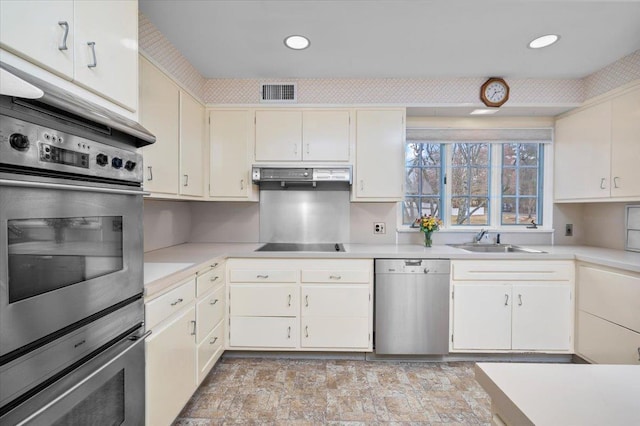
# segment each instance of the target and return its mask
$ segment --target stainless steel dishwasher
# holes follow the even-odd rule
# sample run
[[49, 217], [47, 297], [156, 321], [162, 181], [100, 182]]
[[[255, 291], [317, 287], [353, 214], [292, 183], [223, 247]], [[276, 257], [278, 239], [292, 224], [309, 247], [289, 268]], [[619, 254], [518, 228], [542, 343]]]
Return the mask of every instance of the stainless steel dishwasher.
[[382, 355], [392, 354], [431, 355], [448, 354], [449, 317], [449, 291], [450, 261], [437, 259], [375, 259], [375, 353]]

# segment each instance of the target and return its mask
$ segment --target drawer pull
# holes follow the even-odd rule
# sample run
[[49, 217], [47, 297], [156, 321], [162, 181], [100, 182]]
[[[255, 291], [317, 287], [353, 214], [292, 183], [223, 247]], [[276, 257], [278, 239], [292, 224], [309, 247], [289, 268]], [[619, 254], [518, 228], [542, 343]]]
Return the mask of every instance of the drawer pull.
[[184, 299], [180, 298], [175, 301], [176, 302], [171, 303], [171, 306], [174, 306], [184, 301], [182, 300]]
[[83, 340], [79, 342], [74, 345], [74, 348], [76, 348], [86, 343], [86, 340]]
[[215, 262], [212, 266], [211, 264], [211, 268], [214, 268], [218, 266], [220, 264], [216, 262], [216, 264]]
[[211, 342], [210, 340], [210, 345], [216, 344], [215, 343], [218, 339], [218, 337], [214, 337], [214, 338]]
[[329, 278], [331, 279], [340, 280], [341, 278], [341, 276], [339, 275], [330, 275]]
[[68, 50], [67, 44], [67, 40], [69, 32], [69, 25], [67, 21], [59, 21], [58, 24], [60, 26], [64, 29], [64, 33], [62, 39], [62, 40], [58, 48], [58, 49], [62, 51], [64, 50]]
[[309, 305], [309, 299], [308, 295], [305, 295], [305, 307], [308, 307]]
[[191, 334], [195, 336], [196, 334], [196, 321], [194, 320], [192, 320], [189, 322], [193, 324], [193, 330]]
[[256, 278], [266, 279], [270, 276], [268, 275], [257, 275]]
[[219, 300], [220, 299], [216, 299], [212, 301], [210, 301], [210, 305], [215, 305]]
[[308, 338], [309, 336], [308, 330], [308, 326], [305, 326], [305, 337]]
[[95, 42], [87, 42], [87, 44], [91, 49], [92, 57], [93, 61], [87, 65], [89, 68], [93, 68], [97, 67], [97, 61], [95, 49]]
[[288, 307], [291, 307], [292, 296], [290, 293], [288, 296]]
[[290, 339], [291, 335], [291, 326], [288, 327], [287, 335], [287, 339]]
[[523, 302], [522, 304], [522, 296], [520, 293], [518, 296], [519, 301], [518, 304], [520, 306], [522, 306]]
[[505, 301], [504, 306], [508, 306], [509, 295], [507, 294], [505, 294]]
[[219, 279], [219, 276], [215, 276], [210, 278], [210, 282], [213, 282]]
[[619, 177], [614, 177], [613, 181], [614, 183], [614, 187], [615, 189], [619, 188], [617, 181], [618, 181]]
[[606, 189], [604, 185], [606, 180], [604, 179], [606, 178], [601, 178], [600, 187], [600, 189]]

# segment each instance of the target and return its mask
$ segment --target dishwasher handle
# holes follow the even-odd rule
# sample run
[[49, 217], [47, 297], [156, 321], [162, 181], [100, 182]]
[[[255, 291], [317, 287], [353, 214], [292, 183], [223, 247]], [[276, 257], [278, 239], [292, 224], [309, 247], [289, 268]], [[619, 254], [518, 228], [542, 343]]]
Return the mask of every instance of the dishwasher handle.
[[419, 259], [415, 260], [404, 260], [405, 266], [421, 266], [422, 262], [422, 259]]

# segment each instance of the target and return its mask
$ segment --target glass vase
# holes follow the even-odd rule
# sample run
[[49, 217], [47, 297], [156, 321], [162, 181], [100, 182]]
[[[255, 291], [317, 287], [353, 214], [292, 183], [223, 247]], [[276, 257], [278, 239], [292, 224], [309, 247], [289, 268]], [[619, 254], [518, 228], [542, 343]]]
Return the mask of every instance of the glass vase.
[[425, 239], [424, 240], [425, 247], [431, 247], [433, 242], [432, 241], [432, 233], [434, 232], [424, 232]]

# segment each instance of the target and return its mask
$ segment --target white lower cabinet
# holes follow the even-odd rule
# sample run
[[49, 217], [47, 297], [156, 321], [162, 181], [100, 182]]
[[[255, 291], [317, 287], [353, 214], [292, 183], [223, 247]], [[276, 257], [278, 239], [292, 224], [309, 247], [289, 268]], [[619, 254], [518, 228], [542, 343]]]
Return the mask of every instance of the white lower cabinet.
[[151, 334], [145, 343], [146, 353], [146, 391], [145, 400], [146, 424], [150, 426], [170, 425], [223, 353], [225, 345], [225, 320], [226, 306], [224, 271], [224, 263], [218, 262], [180, 283], [171, 290], [145, 303], [145, 317], [147, 328], [151, 330]]
[[633, 364], [640, 365], [640, 274], [589, 264], [578, 264], [577, 273], [577, 291], [578, 305], [576, 353], [590, 362], [606, 364]]
[[229, 349], [256, 350], [312, 350], [335, 351], [341, 350], [358, 351], [371, 351], [373, 317], [372, 306], [373, 264], [371, 260], [288, 259], [230, 259], [228, 263], [229, 287]]
[[570, 271], [571, 262], [542, 262], [537, 265], [533, 262], [503, 261], [492, 262], [472, 261], [454, 261], [452, 271], [451, 328], [451, 340], [450, 351], [455, 352], [551, 352], [571, 353], [573, 346], [573, 314], [574, 310], [573, 285], [573, 275]]

